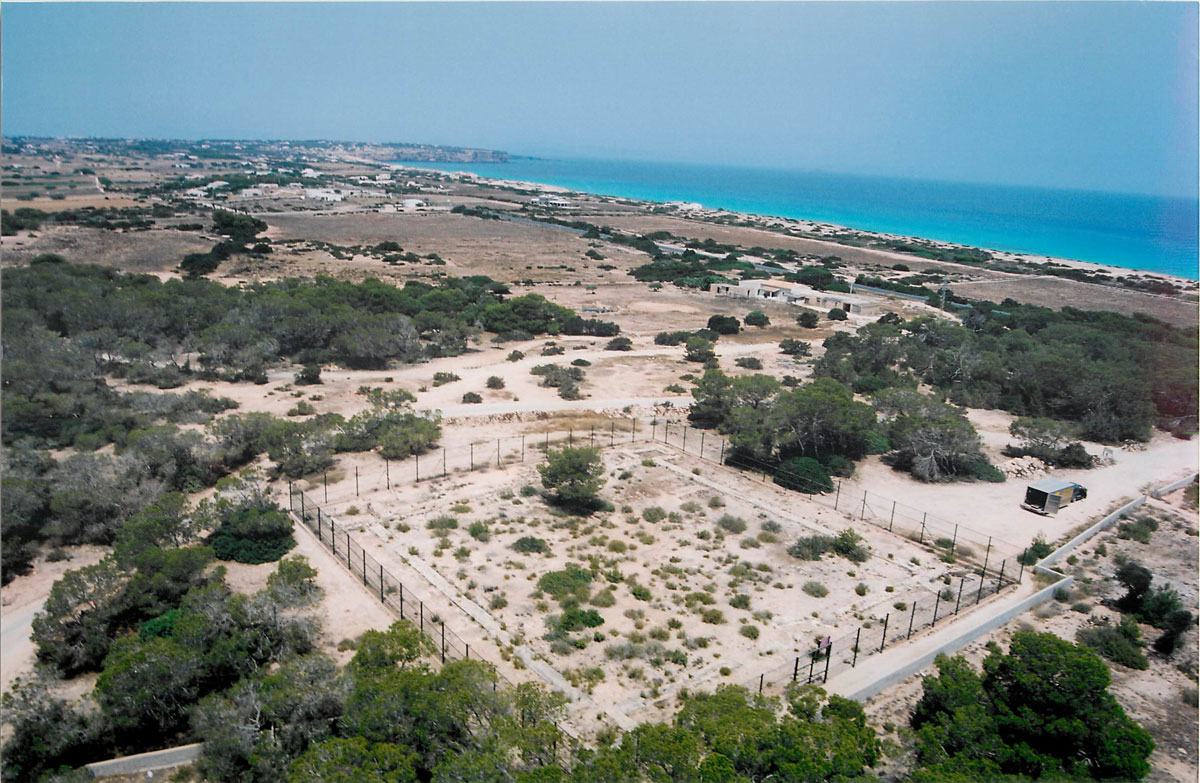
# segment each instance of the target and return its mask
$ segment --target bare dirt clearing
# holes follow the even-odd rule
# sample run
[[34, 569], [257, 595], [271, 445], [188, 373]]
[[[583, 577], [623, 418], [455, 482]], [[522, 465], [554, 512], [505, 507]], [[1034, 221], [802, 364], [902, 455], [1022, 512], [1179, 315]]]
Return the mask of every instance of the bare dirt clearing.
[[187, 253], [206, 252], [215, 244], [193, 232], [183, 232], [175, 230], [160, 230], [119, 232], [73, 226], [46, 226], [36, 233], [35, 238], [20, 238], [19, 243], [12, 237], [4, 237], [4, 265], [27, 264], [34, 256], [44, 253], [57, 253], [71, 262], [81, 264], [94, 263], [134, 272], [152, 272], [174, 270]]

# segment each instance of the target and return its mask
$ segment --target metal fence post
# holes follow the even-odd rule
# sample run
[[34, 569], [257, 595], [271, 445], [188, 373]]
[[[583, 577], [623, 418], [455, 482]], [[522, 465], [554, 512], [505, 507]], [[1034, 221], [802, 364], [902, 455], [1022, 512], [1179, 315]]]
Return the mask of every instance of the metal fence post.
[[963, 590], [965, 583], [965, 577], [960, 578], [960, 588], [958, 592], [954, 614], [957, 615], [961, 604], [961, 599]]
[[[331, 546], [333, 554], [336, 556], [336, 525], [335, 521], [331, 517]], [[320, 518], [320, 510], [318, 507], [318, 521]]]
[[837, 483], [835, 495], [834, 511], [838, 510], [838, 504], [840, 497], [841, 480], [839, 479]]
[[889, 612], [885, 617], [882, 636], [881, 640], [880, 651], [881, 653], [883, 651], [886, 643], [886, 633], [890, 616]]
[[1021, 583], [1023, 576], [1023, 569], [1025, 566], [1024, 560], [1026, 559], [1028, 548], [1026, 548], [1018, 559], [1019, 567], [1018, 579], [1018, 583]]
[[380, 595], [380, 599], [383, 603], [385, 599], [384, 595], [385, 589], [384, 571], [384, 567], [381, 563], [379, 569]]
[[497, 442], [497, 467], [499, 468], [502, 466], [501, 449], [500, 439], [498, 437]]
[[703, 458], [704, 445], [705, 435], [705, 431], [701, 429], [701, 440], [699, 450], [699, 457]]
[[364, 547], [362, 555], [362, 570], [364, 585], [369, 585], [366, 566], [366, 552]]
[[888, 532], [892, 532], [893, 528], [895, 512], [897, 504], [894, 500], [890, 516]]
[[521, 436], [521, 462], [523, 463], [525, 460], [525, 436], [523, 433]]
[[441, 660], [443, 664], [446, 658], [445, 627], [444, 621], [441, 621]]
[[818, 651], [814, 651], [809, 653], [810, 662], [810, 666], [806, 685], [807, 684], [811, 684], [812, 680], [816, 657], [814, 653]]
[[474, 471], [473, 470], [473, 443], [471, 443], [469, 449], [470, 447], [470, 470]]
[[981, 570], [980, 579], [980, 584], [979, 589], [977, 592], [977, 598], [976, 603], [978, 604], [982, 598], [982, 594], [986, 577], [986, 571]]
[[328, 503], [328, 487], [327, 470], [323, 470], [324, 501], [324, 502]]
[[360, 497], [359, 474], [359, 468], [356, 464], [355, 469], [355, 479], [356, 497]]
[[446, 452], [446, 448], [444, 447], [442, 448], [443, 454], [443, 479], [448, 475], [447, 469]]
[[399, 591], [399, 604], [401, 619], [405, 619], [404, 608], [404, 591], [402, 583], [398, 583]]
[[857, 631], [854, 645], [853, 650], [852, 669], [856, 666], [857, 657], [859, 650], [859, 644], [861, 633], [861, 625]]
[[955, 523], [955, 526], [952, 539], [952, 543], [950, 549], [950, 555], [953, 556], [956, 548], [957, 533], [958, 531], [959, 525]]
[[615, 421], [610, 423], [610, 447], [615, 445]]
[[384, 458], [385, 464], [385, 474], [386, 488], [390, 490], [390, 462], [386, 457]]
[[798, 677], [799, 655], [795, 659], [793, 673], [793, 677], [792, 679], [795, 683]]
[[985, 558], [983, 567], [985, 574], [990, 555], [990, 549], [992, 541], [992, 537], [989, 537], [986, 550], [985, 551]]
[[415, 467], [415, 482], [419, 483], [420, 479], [419, 472], [419, 454], [414, 453]]
[[637, 422], [636, 418], [631, 418], [631, 443], [635, 441], [636, 437], [636, 424]]
[[765, 674], [760, 674], [760, 680], [758, 690], [759, 695], [762, 693]]
[[830, 664], [832, 656], [832, 643], [830, 640], [830, 644], [826, 648], [826, 664], [823, 676], [823, 684], [827, 683]]
[[724, 459], [725, 443], [726, 443], [723, 439], [721, 445], [721, 450], [719, 460], [719, 464], [724, 465]]
[[937, 613], [940, 606], [941, 594], [941, 590], [936, 594], [935, 603], [935, 607], [931, 624], [931, 627], [936, 627]]
[[907, 634], [906, 639], [910, 639], [913, 628], [913, 624], [915, 617], [915, 612], [917, 608], [917, 602], [913, 601], [912, 610], [910, 614], [910, 621]]
[[1006, 564], [1006, 559], [1002, 564], [997, 583], [996, 592], [997, 593], [1002, 589], [1003, 583], [1004, 572]]
[[298, 494], [300, 495], [301, 513], [301, 519], [305, 521], [307, 520], [307, 517], [305, 507], [305, 498], [302, 491]]
[[923, 512], [923, 518], [921, 527], [919, 543], [923, 544], [923, 540], [926, 524], [927, 512]]
[[864, 490], [862, 502], [862, 507], [860, 513], [860, 521], [865, 520], [865, 509], [867, 501], [867, 492], [868, 491]]
[[594, 448], [595, 444], [595, 425], [593, 424], [590, 431], [590, 441], [589, 446]]
[[682, 444], [681, 448], [686, 454], [686, 437], [688, 429], [687, 425], [684, 425], [683, 431]]

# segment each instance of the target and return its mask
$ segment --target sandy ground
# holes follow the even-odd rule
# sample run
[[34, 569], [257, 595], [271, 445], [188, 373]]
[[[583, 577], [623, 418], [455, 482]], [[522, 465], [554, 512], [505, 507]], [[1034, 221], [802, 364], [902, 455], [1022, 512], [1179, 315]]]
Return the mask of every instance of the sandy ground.
[[41, 556], [35, 561], [33, 570], [30, 574], [18, 577], [0, 590], [0, 692], [7, 693], [16, 677], [31, 673], [35, 661], [36, 649], [30, 637], [34, 617], [43, 606], [54, 583], [65, 571], [77, 569], [99, 562], [107, 552], [105, 548], [93, 546], [65, 547], [71, 559], [51, 563]]

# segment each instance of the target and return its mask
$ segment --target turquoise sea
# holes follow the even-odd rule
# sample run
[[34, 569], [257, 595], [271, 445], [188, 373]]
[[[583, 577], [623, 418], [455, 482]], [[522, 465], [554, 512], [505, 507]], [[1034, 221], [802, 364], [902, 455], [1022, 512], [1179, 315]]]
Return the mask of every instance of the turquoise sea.
[[660, 202], [683, 201], [741, 212], [831, 223], [858, 229], [943, 240], [978, 247], [1086, 261], [1200, 279], [1200, 204], [1197, 200], [1108, 193], [924, 181], [785, 170], [607, 160], [515, 158], [505, 163], [396, 163], [446, 171], [469, 171], [481, 176], [537, 182], [589, 193]]

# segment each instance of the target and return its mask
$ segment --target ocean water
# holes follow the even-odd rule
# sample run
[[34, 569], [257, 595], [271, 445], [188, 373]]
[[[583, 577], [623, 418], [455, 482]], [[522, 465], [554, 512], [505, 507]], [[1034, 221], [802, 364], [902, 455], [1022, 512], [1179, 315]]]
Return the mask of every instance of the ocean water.
[[1200, 279], [1200, 203], [1196, 200], [1109, 193], [925, 181], [770, 169], [586, 159], [545, 159], [517, 158], [505, 163], [396, 163], [446, 171], [469, 171], [480, 176], [535, 182], [596, 194], [660, 202], [673, 201], [697, 202], [710, 208], [831, 223], [862, 230], [907, 235], [1038, 256], [1051, 256], [1170, 274], [1191, 279]]

